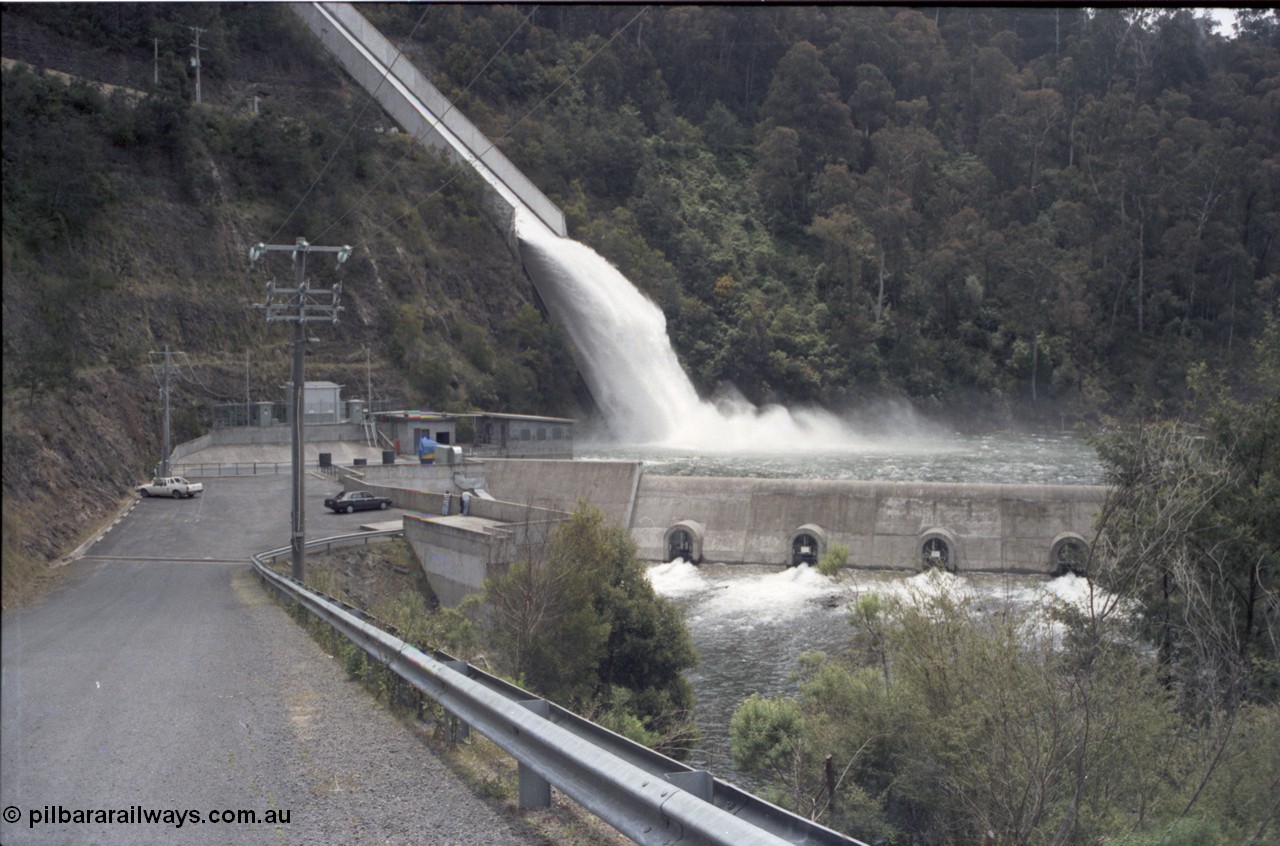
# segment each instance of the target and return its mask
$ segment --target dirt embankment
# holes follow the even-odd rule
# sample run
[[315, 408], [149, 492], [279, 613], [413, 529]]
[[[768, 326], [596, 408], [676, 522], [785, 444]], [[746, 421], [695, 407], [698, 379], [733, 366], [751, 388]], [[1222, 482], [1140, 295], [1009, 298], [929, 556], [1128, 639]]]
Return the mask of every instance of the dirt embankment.
[[340, 549], [327, 553], [309, 553], [306, 559], [307, 583], [318, 590], [364, 610], [376, 613], [380, 609], [402, 601], [406, 593], [421, 596], [428, 607], [435, 606], [435, 598], [423, 572], [407, 544], [402, 540], [391, 540]]
[[151, 380], [147, 373], [125, 378], [113, 371], [83, 373], [73, 391], [41, 397], [28, 404], [22, 397], [5, 397], [3, 440], [3, 607], [7, 609], [32, 600], [52, 575], [51, 565], [99, 530], [127, 500], [149, 456], [156, 421], [149, 416]]

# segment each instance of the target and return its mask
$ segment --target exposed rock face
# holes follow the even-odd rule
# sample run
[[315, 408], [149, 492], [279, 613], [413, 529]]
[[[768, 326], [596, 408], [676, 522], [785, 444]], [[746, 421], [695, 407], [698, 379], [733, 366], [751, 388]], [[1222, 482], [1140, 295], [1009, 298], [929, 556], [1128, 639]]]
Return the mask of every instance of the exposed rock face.
[[[112, 87], [151, 91], [152, 57], [81, 42], [47, 26], [37, 8], [3, 8], [6, 90], [19, 74], [47, 69], [58, 87], [87, 81], [102, 94], [69, 142], [92, 149], [99, 204], [77, 230], [31, 238], [10, 237], [11, 158], [43, 186], [67, 181], [36, 154], [49, 145], [35, 120], [5, 138], [3, 541], [5, 606], [19, 604], [52, 563], [92, 535], [132, 496], [132, 487], [152, 472], [160, 457], [162, 407], [149, 353], [169, 347], [187, 354], [171, 392], [172, 444], [196, 437], [211, 424], [210, 405], [245, 400], [281, 400], [289, 371], [289, 333], [254, 309], [268, 280], [292, 274], [287, 255], [250, 267], [248, 245], [271, 238], [290, 244], [298, 235], [357, 247], [341, 271], [344, 312], [340, 324], [316, 329], [321, 343], [308, 350], [307, 376], [345, 385], [344, 397], [362, 397], [370, 380], [375, 397], [404, 403], [493, 407], [513, 385], [533, 384], [521, 365], [502, 360], [497, 337], [532, 301], [532, 288], [496, 228], [483, 217], [477, 193], [459, 185], [439, 193], [449, 173], [439, 161], [406, 147], [406, 139], [378, 131], [389, 122], [329, 64], [292, 16], [281, 12], [293, 41], [262, 52], [242, 50], [203, 80], [203, 106], [186, 105], [182, 134], [141, 136], [147, 92], [111, 99]], [[331, 262], [315, 260], [307, 268], [316, 285], [338, 280]], [[300, 197], [335, 147], [327, 183]], [[296, 154], [301, 168], [277, 168], [270, 157]], [[349, 125], [360, 143], [337, 144]], [[49, 359], [57, 359], [56, 379], [47, 377]], [[63, 113], [81, 106], [70, 94]], [[249, 115], [253, 96], [264, 112]]]

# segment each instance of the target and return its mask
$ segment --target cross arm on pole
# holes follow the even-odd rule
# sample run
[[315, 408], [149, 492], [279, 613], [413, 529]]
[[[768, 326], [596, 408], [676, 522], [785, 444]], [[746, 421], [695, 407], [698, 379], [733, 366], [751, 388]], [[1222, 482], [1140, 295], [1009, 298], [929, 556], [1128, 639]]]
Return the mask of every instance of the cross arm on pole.
[[266, 252], [291, 252], [296, 262], [298, 253], [336, 253], [339, 264], [344, 263], [350, 256], [354, 249], [350, 245], [334, 246], [321, 246], [309, 244], [305, 239], [299, 238], [295, 244], [271, 244], [259, 243], [252, 246], [249, 251], [251, 261], [256, 262]]

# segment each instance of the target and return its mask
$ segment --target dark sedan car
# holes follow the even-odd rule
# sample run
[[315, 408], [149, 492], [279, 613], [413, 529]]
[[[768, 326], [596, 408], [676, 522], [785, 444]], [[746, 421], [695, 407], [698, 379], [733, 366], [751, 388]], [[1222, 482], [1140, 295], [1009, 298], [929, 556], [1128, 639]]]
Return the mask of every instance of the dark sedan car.
[[336, 494], [325, 499], [324, 505], [336, 513], [342, 512], [349, 513], [362, 510], [386, 509], [391, 506], [391, 498], [382, 496], [378, 496], [366, 491], [349, 491]]

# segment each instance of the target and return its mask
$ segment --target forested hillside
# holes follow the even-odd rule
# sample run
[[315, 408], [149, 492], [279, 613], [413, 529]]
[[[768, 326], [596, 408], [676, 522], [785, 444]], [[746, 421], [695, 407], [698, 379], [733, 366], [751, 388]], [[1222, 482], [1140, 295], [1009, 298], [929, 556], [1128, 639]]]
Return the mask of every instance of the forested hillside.
[[1179, 408], [1188, 364], [1203, 360], [1228, 369], [1242, 358], [1275, 305], [1280, 267], [1280, 32], [1274, 15], [1246, 14], [1238, 34], [1210, 34], [1208, 21], [1183, 10], [805, 7], [496, 7], [368, 8], [378, 25], [412, 40], [432, 75], [568, 213], [574, 234], [605, 253], [664, 307], [679, 355], [703, 390], [729, 380], [751, 397], [841, 404], [875, 392], [902, 392], [927, 409], [1004, 407], [1024, 416], [1046, 406], [1070, 415]]
[[[664, 309], [676, 353], [704, 392], [730, 382], [752, 399], [823, 403], [837, 410], [880, 396], [906, 397], [928, 413], [970, 422], [1088, 421], [1103, 413], [1177, 415], [1189, 366], [1202, 362], [1231, 379], [1276, 308], [1280, 219], [1280, 32], [1274, 14], [1249, 14], [1228, 38], [1188, 11], [742, 6], [367, 4], [360, 6], [566, 212], [571, 232], [615, 262]], [[249, 267], [246, 247], [259, 241], [353, 244], [356, 253], [341, 272], [347, 311], [312, 350], [307, 374], [362, 389], [370, 359], [375, 396], [421, 407], [580, 414], [564, 336], [537, 314], [532, 288], [483, 210], [477, 181], [412, 143], [341, 73], [282, 4], [57, 4], [3, 6], [5, 564], [65, 553], [158, 458], [159, 401], [147, 354], [169, 343], [193, 364], [175, 399], [178, 440], [201, 433], [212, 402], [278, 398], [287, 373], [287, 333], [250, 308], [282, 265]], [[194, 38], [200, 31], [202, 103], [195, 103]], [[319, 282], [339, 278], [313, 264]]]

